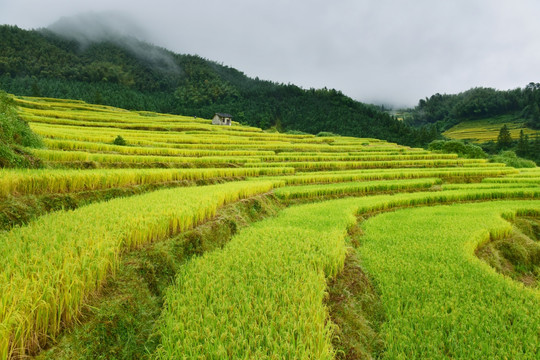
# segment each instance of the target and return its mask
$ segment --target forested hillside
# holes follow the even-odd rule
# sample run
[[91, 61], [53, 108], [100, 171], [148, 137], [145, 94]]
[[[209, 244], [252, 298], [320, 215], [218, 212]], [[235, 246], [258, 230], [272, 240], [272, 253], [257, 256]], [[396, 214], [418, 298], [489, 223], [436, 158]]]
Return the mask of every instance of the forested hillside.
[[503, 91], [490, 88], [477, 87], [458, 94], [435, 94], [428, 98], [420, 100], [417, 106], [409, 111], [406, 119], [409, 124], [419, 126], [438, 123], [439, 128], [446, 129], [465, 120], [472, 120], [511, 114], [532, 129], [540, 129], [540, 83], [531, 82], [524, 88]]
[[333, 89], [313, 89], [305, 90], [291, 84], [281, 84], [250, 78], [236, 69], [213, 62], [194, 55], [180, 55], [131, 38], [126, 38], [83, 44], [60, 37], [47, 30], [23, 30], [13, 26], [0, 26], [0, 88], [13, 94], [78, 99], [93, 103], [110, 105], [131, 109], [146, 110], [210, 118], [216, 111], [232, 113], [237, 121], [262, 128], [276, 127], [280, 131], [297, 130], [315, 134], [323, 131], [352, 136], [374, 137], [408, 145], [423, 146], [438, 136], [434, 128], [427, 127], [416, 129], [399, 121], [375, 107], [358, 102]]

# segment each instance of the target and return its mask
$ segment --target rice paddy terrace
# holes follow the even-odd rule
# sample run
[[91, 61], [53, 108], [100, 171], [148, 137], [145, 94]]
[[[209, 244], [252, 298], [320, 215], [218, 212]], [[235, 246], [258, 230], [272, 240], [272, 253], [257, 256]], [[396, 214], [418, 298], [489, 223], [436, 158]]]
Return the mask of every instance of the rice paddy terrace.
[[444, 132], [444, 135], [452, 139], [463, 140], [467, 140], [479, 143], [490, 141], [496, 141], [500, 130], [503, 125], [507, 126], [510, 132], [512, 139], [518, 139], [522, 130], [524, 134], [532, 137], [538, 133], [537, 131], [526, 127], [523, 120], [519, 121], [519, 114], [514, 115], [503, 115], [480, 120], [475, 120], [463, 121]]
[[[423, 359], [455, 358], [472, 359], [540, 359], [540, 291], [537, 285], [539, 262], [540, 169], [517, 170], [500, 164], [410, 148], [374, 139], [269, 133], [242, 125], [215, 126], [207, 119], [132, 111], [68, 100], [18, 97], [19, 114], [42, 137], [47, 148], [29, 150], [47, 166], [41, 170], [0, 170], [0, 195], [5, 203], [48, 204], [55, 199], [86, 199], [63, 210], [53, 206], [43, 206], [22, 223], [14, 219], [0, 235], [0, 360], [35, 356], [45, 358], [252, 359], [323, 359], [346, 358]], [[199, 251], [174, 269], [151, 324], [127, 340], [136, 343], [140, 334], [149, 333], [140, 351], [128, 354], [115, 348], [120, 340], [109, 334], [110, 348], [99, 347], [86, 326], [89, 309], [98, 308], [105, 289], [121, 275], [130, 254], [147, 252], [151, 244], [190, 246], [203, 240], [195, 236], [177, 237], [214, 221], [217, 235], [226, 227], [232, 238], [213, 251]], [[339, 321], [328, 295], [330, 283], [341, 277], [353, 257], [357, 258], [372, 294], [356, 301], [356, 307], [367, 312], [368, 320], [361, 324], [357, 317]], [[222, 218], [222, 209], [251, 201], [257, 199], [248, 211], [257, 212], [265, 200], [280, 204], [274, 215], [242, 227]], [[527, 246], [507, 241], [497, 248], [508, 256], [484, 261], [477, 254], [482, 247], [513, 236], [521, 220], [530, 226], [518, 236], [527, 238]], [[78, 352], [70, 340], [79, 328], [88, 345]], [[364, 346], [346, 345], [346, 328], [351, 328]], [[367, 299], [377, 299], [377, 318], [370, 318]], [[513, 265], [527, 282], [500, 272]], [[118, 307], [127, 312], [138, 303]], [[338, 302], [351, 295], [345, 290]], [[102, 326], [114, 327], [114, 320]]]

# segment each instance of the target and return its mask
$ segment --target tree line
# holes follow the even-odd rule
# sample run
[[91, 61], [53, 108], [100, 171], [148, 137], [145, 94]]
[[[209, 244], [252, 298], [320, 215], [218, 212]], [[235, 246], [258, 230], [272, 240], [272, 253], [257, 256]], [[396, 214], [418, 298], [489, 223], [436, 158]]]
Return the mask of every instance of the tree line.
[[429, 124], [436, 124], [440, 130], [445, 130], [462, 121], [511, 114], [525, 122], [526, 126], [535, 129], [540, 129], [540, 83], [531, 82], [523, 88], [502, 91], [491, 88], [476, 87], [457, 94], [435, 94], [426, 99], [421, 99], [416, 107], [407, 110], [406, 123], [417, 126]]
[[534, 161], [538, 164], [540, 164], [540, 135], [538, 134], [531, 138], [521, 130], [520, 135], [518, 139], [513, 139], [507, 125], [503, 125], [500, 130], [496, 141], [488, 142], [482, 145], [488, 152], [493, 153], [500, 151], [507, 151], [509, 150], [514, 151], [517, 156]]

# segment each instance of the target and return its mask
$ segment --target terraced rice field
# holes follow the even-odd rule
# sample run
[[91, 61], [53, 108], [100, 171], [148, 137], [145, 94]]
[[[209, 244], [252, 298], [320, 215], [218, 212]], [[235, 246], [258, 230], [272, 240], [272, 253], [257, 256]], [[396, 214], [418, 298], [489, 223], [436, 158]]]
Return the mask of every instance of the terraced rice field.
[[496, 141], [500, 130], [503, 125], [507, 125], [513, 140], [519, 139], [520, 131], [523, 130], [524, 134], [531, 137], [538, 133], [538, 131], [525, 127], [525, 125], [514, 117], [505, 115], [484, 120], [474, 120], [462, 122], [454, 126], [443, 133], [446, 136], [452, 139], [463, 140], [467, 140], [480, 143], [489, 141], [491, 140]]
[[[386, 359], [540, 359], [540, 293], [537, 287], [528, 287], [500, 274], [474, 255], [481, 244], [510, 235], [514, 218], [521, 216], [538, 217], [540, 213], [540, 173], [539, 168], [518, 170], [500, 164], [436, 154], [375, 139], [268, 133], [234, 123], [231, 127], [215, 126], [207, 119], [131, 111], [73, 101], [39, 98], [16, 98], [20, 116], [45, 139], [46, 149], [31, 150], [48, 168], [40, 170], [0, 170], [0, 195], [1, 199], [35, 198], [113, 190], [152, 185], [152, 192], [100, 201], [72, 210], [50, 212], [0, 234], [0, 360], [35, 356], [44, 347], [53, 347], [64, 331], [78, 327], [84, 307], [117, 273], [125, 255], [195, 227], [215, 217], [222, 206], [260, 195], [288, 205], [277, 215], [239, 230], [225, 247], [188, 260], [176, 274], [163, 299], [163, 307], [152, 331], [159, 336], [158, 346], [136, 358], [167, 359], [325, 359], [356, 357], [339, 351], [335, 342], [337, 330], [326, 304], [327, 282], [341, 274], [348, 254], [355, 252], [381, 300], [384, 320], [378, 330], [383, 350], [373, 356]], [[360, 217], [372, 216], [361, 225], [360, 245], [353, 242], [349, 235]], [[117, 135], [127, 140], [125, 146], [112, 144]]]

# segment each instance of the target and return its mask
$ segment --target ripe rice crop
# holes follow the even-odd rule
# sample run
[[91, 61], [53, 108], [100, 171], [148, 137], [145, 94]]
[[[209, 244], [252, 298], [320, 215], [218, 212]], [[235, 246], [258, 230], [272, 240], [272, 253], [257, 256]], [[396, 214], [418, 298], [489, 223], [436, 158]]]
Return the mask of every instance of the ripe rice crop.
[[538, 131], [524, 127], [524, 124], [515, 120], [515, 116], [504, 115], [485, 120], [464, 121], [458, 124], [444, 132], [444, 135], [453, 139], [461, 139], [472, 140], [478, 142], [485, 142], [491, 140], [496, 141], [501, 128], [503, 125], [507, 125], [508, 128], [513, 139], [518, 139], [520, 135], [520, 131], [523, 130], [524, 134], [533, 136]]
[[181, 188], [162, 190], [138, 196], [89, 205], [73, 211], [52, 213], [41, 217], [27, 226], [14, 229], [6, 233], [0, 233], [0, 341], [0, 359], [25, 356], [29, 347], [34, 349], [56, 335], [64, 324], [69, 324], [78, 316], [84, 299], [91, 293], [99, 288], [110, 272], [114, 272], [121, 252], [187, 229], [214, 215], [218, 207], [234, 201], [271, 190], [275, 183], [268, 181], [251, 181], [192, 188]]
[[510, 168], [453, 168], [420, 168], [398, 169], [379, 169], [357, 170], [349, 170], [334, 172], [329, 172], [297, 173], [291, 176], [283, 176], [279, 178], [289, 185], [295, 185], [321, 183], [331, 183], [353, 181], [385, 180], [400, 179], [407, 179], [433, 177], [445, 179], [459, 179], [463, 181], [485, 177], [498, 176], [516, 173], [517, 170]]
[[[342, 161], [306, 162], [284, 162], [262, 163], [254, 162], [244, 165], [247, 166], [261, 167], [266, 166], [289, 166], [297, 169], [310, 170], [326, 170], [349, 169], [391, 168], [414, 167], [427, 167], [450, 166], [483, 166], [489, 163], [471, 159], [436, 159], [434, 160], [416, 160], [362, 161]], [[499, 168], [502, 164], [498, 164]]]
[[521, 173], [514, 174], [509, 176], [509, 177], [516, 178], [540, 178], [540, 172], [519, 172]]
[[314, 198], [327, 196], [346, 195], [363, 195], [375, 192], [389, 191], [393, 192], [400, 191], [406, 191], [423, 189], [432, 187], [434, 185], [442, 183], [441, 179], [429, 178], [424, 179], [402, 180], [370, 181], [364, 182], [351, 182], [323, 185], [311, 185], [283, 187], [275, 190], [274, 192], [277, 197], [286, 200], [305, 198]]
[[0, 170], [0, 196], [20, 194], [62, 193], [122, 187], [137, 185], [165, 183], [186, 180], [202, 180], [207, 179], [270, 175], [289, 174], [294, 172], [293, 168], [205, 168], [203, 169], [114, 169], [80, 170]]
[[540, 176], [536, 177], [522, 177], [500, 178], [487, 178], [483, 179], [483, 182], [490, 183], [533, 183], [540, 184]]
[[486, 182], [484, 183], [462, 184], [444, 184], [442, 188], [445, 190], [468, 189], [485, 189], [506, 188], [525, 188], [538, 187], [540, 184], [530, 183], [510, 183]]
[[174, 123], [211, 124], [211, 120], [201, 119], [194, 119], [193, 117], [181, 116], [149, 116], [136, 112], [131, 112], [123, 110], [109, 111], [104, 110], [98, 111], [90, 109], [83, 111], [65, 111], [65, 109], [37, 109], [23, 108], [20, 114], [25, 118], [39, 117], [44, 118], [66, 119], [75, 120], [85, 123], [98, 121], [97, 122], [134, 123], [144, 124], [157, 123], [164, 124], [173, 122]]
[[38, 116], [27, 115], [21, 117], [26, 121], [34, 123], [41, 123], [63, 125], [80, 125], [90, 127], [99, 128], [103, 127], [107, 128], [128, 129], [152, 129], [158, 131], [192, 131], [196, 130], [209, 131], [215, 130], [210, 125], [193, 123], [194, 124], [186, 123], [180, 123], [172, 125], [149, 123], [134, 124], [132, 123], [125, 123], [98, 121], [88, 121], [84, 122], [76, 120], [61, 118], [38, 117]]
[[196, 164], [204, 165], [229, 164], [244, 164], [253, 161], [258, 161], [259, 159], [255, 157], [232, 157], [234, 156], [226, 157], [217, 156], [197, 157], [159, 156], [128, 155], [114, 154], [109, 154], [91, 153], [76, 151], [62, 151], [52, 150], [32, 149], [31, 152], [38, 157], [46, 161], [66, 162], [77, 161], [94, 161], [100, 163], [173, 163]]
[[382, 161], [389, 160], [393, 161], [400, 160], [423, 160], [446, 159], [457, 159], [457, 154], [409, 154], [399, 155], [367, 154], [357, 155], [324, 155], [287, 155], [277, 154], [279, 155], [262, 156], [259, 158], [263, 161], [274, 161], [278, 162], [283, 161], [296, 161], [300, 162], [311, 161]]
[[275, 152], [267, 151], [245, 150], [220, 150], [198, 149], [182, 149], [159, 147], [139, 147], [123, 146], [93, 142], [66, 140], [60, 140], [44, 139], [44, 143], [49, 149], [68, 150], [81, 150], [90, 151], [111, 152], [125, 154], [150, 155], [175, 156], [264, 156], [273, 155]]

